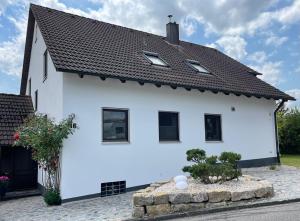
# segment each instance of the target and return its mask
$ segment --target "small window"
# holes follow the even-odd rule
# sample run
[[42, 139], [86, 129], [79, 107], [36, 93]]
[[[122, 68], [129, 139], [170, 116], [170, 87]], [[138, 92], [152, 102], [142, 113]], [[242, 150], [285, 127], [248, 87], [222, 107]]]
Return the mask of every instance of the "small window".
[[39, 110], [38, 109], [38, 90], [36, 90], [35, 93], [35, 111]]
[[222, 141], [221, 120], [221, 116], [219, 115], [215, 115], [205, 114], [205, 137], [206, 141]]
[[196, 61], [188, 60], [187, 59], [188, 64], [195, 70], [198, 72], [207, 74], [211, 74], [210, 73], [207, 69], [200, 65], [200, 63]]
[[48, 59], [48, 54], [47, 49], [44, 53], [43, 58], [43, 80], [44, 82], [47, 78], [48, 74], [48, 62], [47, 57]]
[[128, 110], [114, 109], [103, 109], [103, 115], [102, 113], [103, 119], [103, 128], [102, 126], [103, 132], [103, 140], [104, 142], [108, 142], [113, 141], [111, 142], [118, 141], [128, 141]]
[[160, 58], [158, 54], [154, 53], [146, 52], [144, 52], [145, 57], [149, 60], [152, 64], [160, 66], [167, 66], [167, 63]]
[[29, 96], [31, 96], [31, 78], [29, 79], [28, 92]]
[[179, 126], [178, 121], [179, 123], [179, 117], [178, 113], [172, 112], [159, 112], [159, 141], [179, 141]]

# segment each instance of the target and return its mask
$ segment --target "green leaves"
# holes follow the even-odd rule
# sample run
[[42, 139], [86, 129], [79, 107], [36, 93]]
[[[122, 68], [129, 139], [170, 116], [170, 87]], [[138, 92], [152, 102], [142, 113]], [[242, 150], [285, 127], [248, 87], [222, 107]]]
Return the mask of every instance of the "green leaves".
[[201, 149], [191, 149], [186, 152], [187, 156], [187, 160], [196, 164], [188, 166], [183, 167], [183, 172], [188, 172], [195, 179], [199, 179], [203, 182], [208, 184], [209, 183], [224, 182], [232, 179], [237, 178], [242, 175], [240, 170], [237, 165], [237, 161], [241, 160], [241, 155], [236, 153], [230, 152], [223, 152], [219, 157], [213, 155], [207, 158], [205, 151]]
[[15, 146], [22, 146], [26, 148], [31, 148], [32, 152], [32, 158], [37, 161], [40, 168], [47, 172], [45, 180], [46, 184], [46, 188], [55, 190], [59, 190], [59, 157], [63, 144], [63, 140], [68, 138], [68, 136], [74, 132], [74, 129], [71, 127], [73, 118], [69, 117], [59, 123], [54, 122], [54, 120], [48, 118], [44, 115], [33, 115], [26, 119], [23, 125], [17, 130], [18, 136], [14, 137], [18, 138], [15, 142]]
[[277, 115], [278, 132], [279, 138], [280, 151], [283, 153], [300, 153], [300, 110], [296, 108], [292, 109], [284, 109], [278, 112]]

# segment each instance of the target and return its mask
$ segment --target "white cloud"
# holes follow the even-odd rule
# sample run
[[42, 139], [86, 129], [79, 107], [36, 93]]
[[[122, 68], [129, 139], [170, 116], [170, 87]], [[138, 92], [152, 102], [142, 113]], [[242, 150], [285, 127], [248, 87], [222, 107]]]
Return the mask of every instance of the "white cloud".
[[226, 54], [236, 59], [241, 59], [245, 57], [247, 55], [246, 48], [247, 43], [242, 37], [238, 36], [223, 36], [216, 41], [217, 44], [223, 48]]
[[280, 74], [281, 71], [280, 71], [282, 63], [280, 61], [274, 62], [268, 61], [266, 62], [254, 65], [250, 65], [251, 68], [263, 74], [264, 75], [258, 76], [258, 77], [265, 81], [274, 86], [276, 86], [283, 81]]
[[251, 54], [248, 56], [248, 60], [252, 61], [253, 62], [261, 64], [265, 62], [266, 62], [267, 58], [268, 58], [265, 52], [263, 51], [259, 51], [255, 52]]
[[290, 108], [295, 107], [299, 107], [300, 109], [300, 89], [290, 89], [292, 90], [287, 90], [286, 93], [294, 97], [295, 99], [296, 97], [296, 101], [288, 101], [287, 103], [287, 107]]
[[266, 45], [271, 45], [277, 47], [281, 45], [288, 40], [288, 37], [284, 36], [285, 37], [279, 37], [275, 35], [272, 35], [268, 37], [265, 42]]

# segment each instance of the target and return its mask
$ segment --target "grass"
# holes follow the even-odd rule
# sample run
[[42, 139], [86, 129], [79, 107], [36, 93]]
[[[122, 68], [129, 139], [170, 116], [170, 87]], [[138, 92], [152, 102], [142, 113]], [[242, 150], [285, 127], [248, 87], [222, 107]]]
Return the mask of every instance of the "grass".
[[289, 155], [285, 154], [281, 156], [281, 163], [285, 165], [294, 166], [300, 168], [300, 155]]

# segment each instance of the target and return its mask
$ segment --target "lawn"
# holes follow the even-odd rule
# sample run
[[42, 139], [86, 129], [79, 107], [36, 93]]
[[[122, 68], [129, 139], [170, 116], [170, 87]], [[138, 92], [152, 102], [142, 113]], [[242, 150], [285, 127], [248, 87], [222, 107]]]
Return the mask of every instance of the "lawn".
[[285, 154], [281, 156], [281, 163], [285, 165], [293, 166], [298, 167], [300, 168], [300, 155], [287, 155]]

